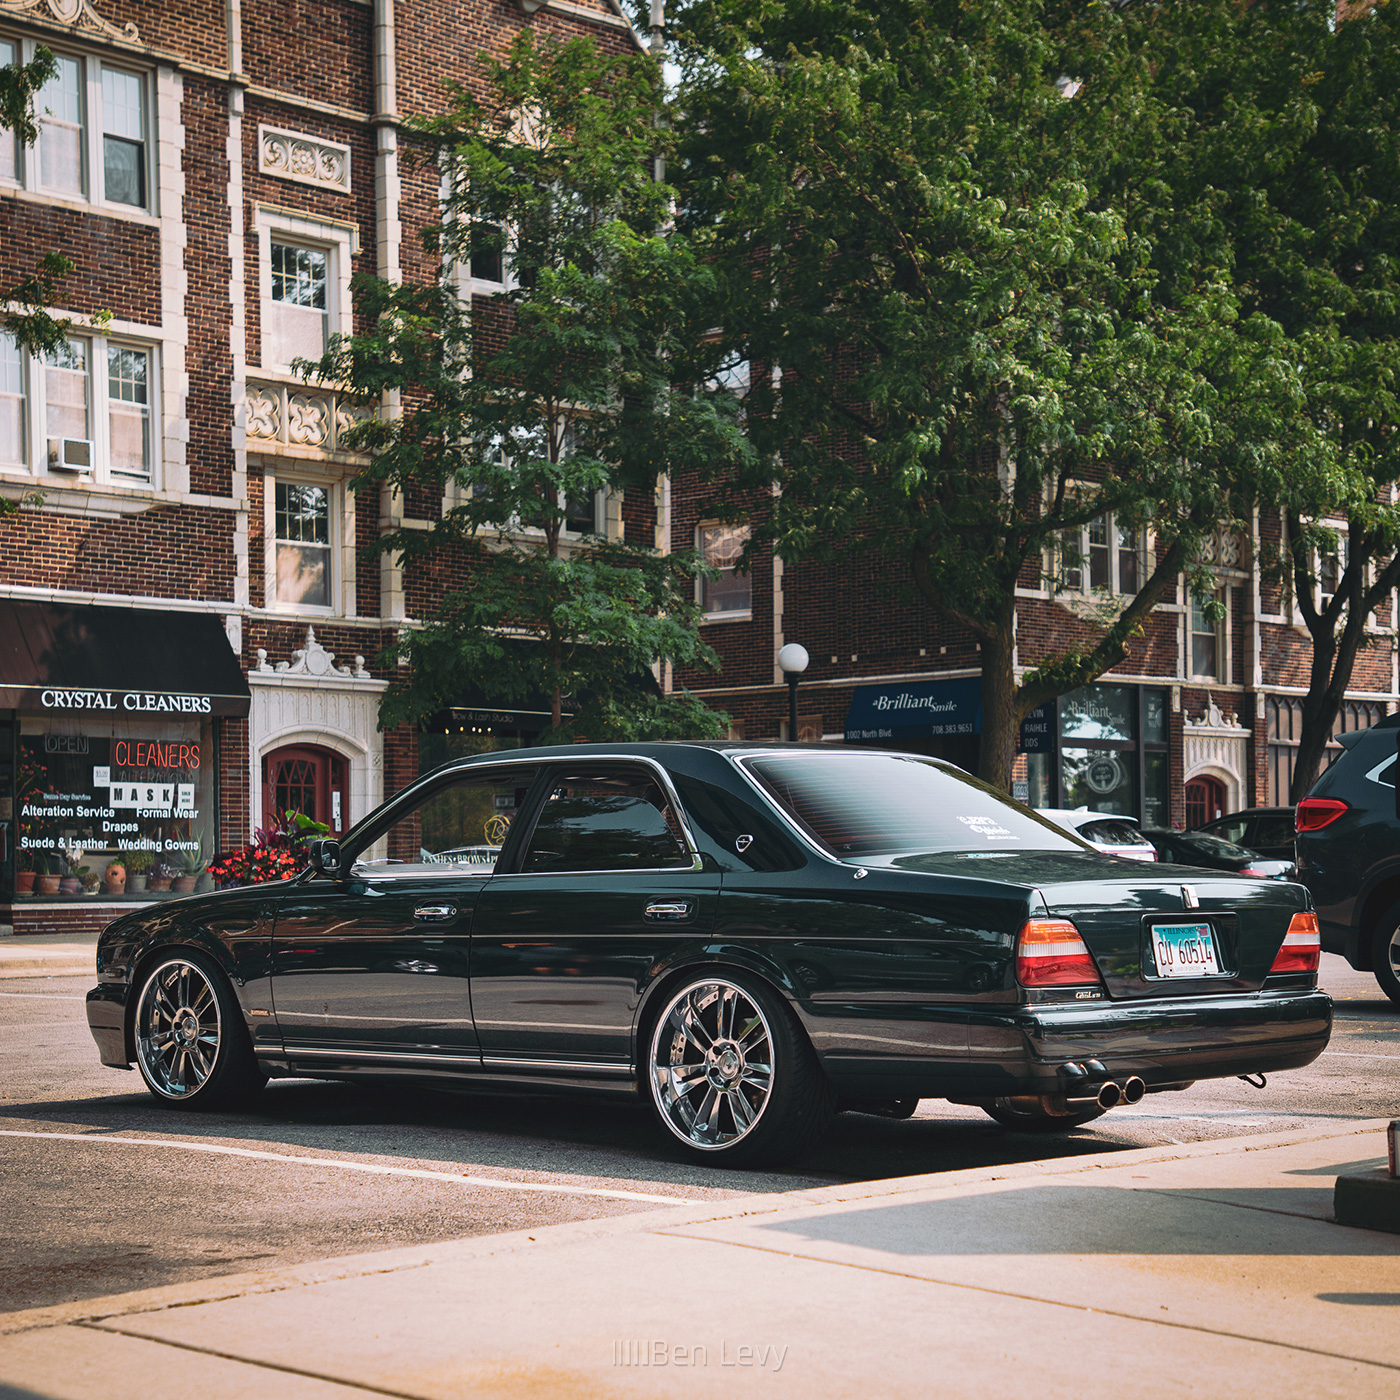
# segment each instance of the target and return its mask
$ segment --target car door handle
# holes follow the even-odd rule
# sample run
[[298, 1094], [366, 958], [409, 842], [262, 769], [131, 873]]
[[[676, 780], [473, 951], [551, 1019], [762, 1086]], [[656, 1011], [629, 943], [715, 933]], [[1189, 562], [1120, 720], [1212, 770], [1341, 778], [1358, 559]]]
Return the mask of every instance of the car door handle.
[[649, 903], [645, 909], [645, 918], [655, 921], [678, 921], [688, 919], [692, 911], [692, 902], [688, 900], [668, 900]]
[[425, 905], [416, 907], [413, 914], [416, 921], [444, 921], [454, 918], [457, 912], [456, 907], [449, 905]]

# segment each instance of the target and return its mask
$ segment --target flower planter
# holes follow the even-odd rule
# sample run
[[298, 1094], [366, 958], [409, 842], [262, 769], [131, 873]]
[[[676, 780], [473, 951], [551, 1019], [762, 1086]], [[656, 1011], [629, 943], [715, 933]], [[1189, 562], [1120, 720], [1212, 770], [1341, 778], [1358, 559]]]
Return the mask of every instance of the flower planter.
[[40, 895], [54, 895], [60, 892], [61, 877], [56, 874], [45, 874], [36, 875], [35, 886], [35, 892]]
[[32, 894], [34, 890], [37, 874], [33, 871], [18, 871], [16, 877], [16, 894]]
[[109, 867], [105, 879], [105, 892], [110, 895], [120, 895], [125, 893], [127, 884], [127, 873], [124, 867], [115, 867], [115, 874], [113, 867]]
[[65, 895], [75, 895], [81, 892], [81, 880], [75, 876], [65, 876], [60, 879], [58, 893]]
[[146, 892], [149, 876], [148, 872], [135, 872], [130, 874], [129, 879], [129, 887], [132, 892]]
[[186, 894], [193, 893], [198, 876], [190, 875], [181, 875], [174, 878], [173, 883], [171, 887], [175, 893]]
[[167, 876], [158, 876], [152, 875], [149, 879], [148, 887], [150, 891], [169, 891], [171, 887], [171, 878]]

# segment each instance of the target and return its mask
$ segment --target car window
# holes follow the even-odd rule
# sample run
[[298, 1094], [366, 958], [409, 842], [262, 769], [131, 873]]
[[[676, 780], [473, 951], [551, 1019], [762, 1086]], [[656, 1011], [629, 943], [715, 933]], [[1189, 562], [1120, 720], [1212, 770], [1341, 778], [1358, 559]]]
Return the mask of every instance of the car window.
[[642, 769], [614, 767], [565, 769], [551, 778], [549, 792], [531, 835], [520, 868], [526, 873], [537, 873], [692, 868], [694, 861], [676, 814], [663, 788], [651, 774]]
[[491, 873], [513, 822], [538, 769], [514, 769], [465, 775], [433, 789], [410, 809], [397, 812], [372, 843], [353, 863], [351, 874], [391, 876], [459, 871], [466, 873]]
[[1238, 844], [1243, 842], [1246, 829], [1246, 821], [1242, 818], [1228, 818], [1221, 821], [1213, 822], [1199, 829], [1207, 832], [1223, 840]]
[[1247, 861], [1252, 857], [1252, 852], [1241, 846], [1223, 839], [1216, 834], [1197, 831], [1181, 835], [1175, 839], [1178, 848], [1186, 852], [1196, 852], [1203, 856], [1209, 856]]
[[815, 753], [762, 755], [741, 760], [741, 765], [757, 779], [772, 799], [829, 850], [838, 855], [881, 855], [990, 850], [1085, 851], [1083, 844], [976, 778], [931, 760], [875, 753]]
[[[1291, 845], [1296, 836], [1295, 823], [1292, 814], [1262, 816], [1258, 818], [1251, 839], [1254, 845], [1268, 846]], [[1392, 775], [1389, 781], [1394, 784], [1393, 772], [1395, 760], [1391, 759]]]
[[1128, 822], [1121, 821], [1099, 820], [1081, 825], [1078, 829], [1081, 835], [1090, 840], [1118, 846], [1137, 846], [1150, 847], [1151, 843], [1141, 834], [1140, 830]]
[[1397, 756], [1391, 756], [1366, 772], [1366, 778], [1377, 783], [1392, 787], [1396, 787]]

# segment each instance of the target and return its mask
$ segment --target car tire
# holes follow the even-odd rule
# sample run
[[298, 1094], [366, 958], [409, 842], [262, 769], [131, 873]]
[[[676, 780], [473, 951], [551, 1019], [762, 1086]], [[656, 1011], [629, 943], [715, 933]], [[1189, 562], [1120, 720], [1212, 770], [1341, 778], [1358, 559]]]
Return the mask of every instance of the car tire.
[[1378, 984], [1392, 1002], [1400, 1005], [1400, 901], [1389, 907], [1381, 917], [1373, 936], [1372, 953], [1372, 967]]
[[729, 1167], [767, 1166], [793, 1159], [810, 1149], [828, 1129], [835, 1112], [835, 1095], [802, 1028], [782, 999], [763, 982], [733, 970], [716, 970], [691, 977], [668, 995], [646, 1039], [646, 1054], [642, 1069], [646, 1098], [661, 1127], [693, 1160]]
[[1098, 1106], [1082, 1108], [1063, 1115], [1050, 1113], [1043, 1109], [1022, 1107], [1003, 1097], [981, 1105], [983, 1111], [1004, 1127], [1023, 1132], [1048, 1133], [1073, 1129], [1103, 1116], [1108, 1110]]
[[267, 1077], [258, 1067], [243, 1015], [227, 979], [208, 957], [184, 948], [161, 957], [144, 972], [134, 1011], [133, 1027], [137, 1066], [150, 1093], [165, 1105], [188, 1109], [227, 1106], [250, 1096], [264, 1085]]

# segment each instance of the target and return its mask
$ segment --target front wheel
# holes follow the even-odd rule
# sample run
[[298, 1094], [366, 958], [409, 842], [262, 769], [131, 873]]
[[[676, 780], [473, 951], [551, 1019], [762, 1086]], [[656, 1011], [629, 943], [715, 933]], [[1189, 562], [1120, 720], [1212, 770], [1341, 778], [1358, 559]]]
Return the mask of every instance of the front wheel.
[[1372, 949], [1372, 965], [1377, 982], [1390, 1000], [1400, 1005], [1400, 902], [1390, 906], [1380, 920], [1374, 938]]
[[1082, 1108], [1063, 1115], [1052, 1114], [1043, 1109], [1022, 1106], [1007, 1098], [998, 1098], [980, 1105], [986, 1113], [1002, 1126], [1024, 1132], [1047, 1133], [1069, 1130], [1092, 1121], [1104, 1115], [1108, 1110], [1098, 1106]]
[[649, 1102], [661, 1125], [695, 1159], [727, 1166], [769, 1165], [795, 1157], [810, 1148], [826, 1130], [834, 1113], [834, 1097], [809, 1042], [782, 1000], [756, 980], [728, 972], [694, 978], [668, 999], [651, 1033], [645, 1069]]
[[189, 950], [163, 957], [147, 974], [137, 1001], [134, 1025], [137, 1063], [146, 1086], [156, 1098], [172, 1106], [200, 1108], [226, 1104], [261, 1087], [266, 1080], [257, 1065], [242, 1014], [225, 977], [206, 958]]

